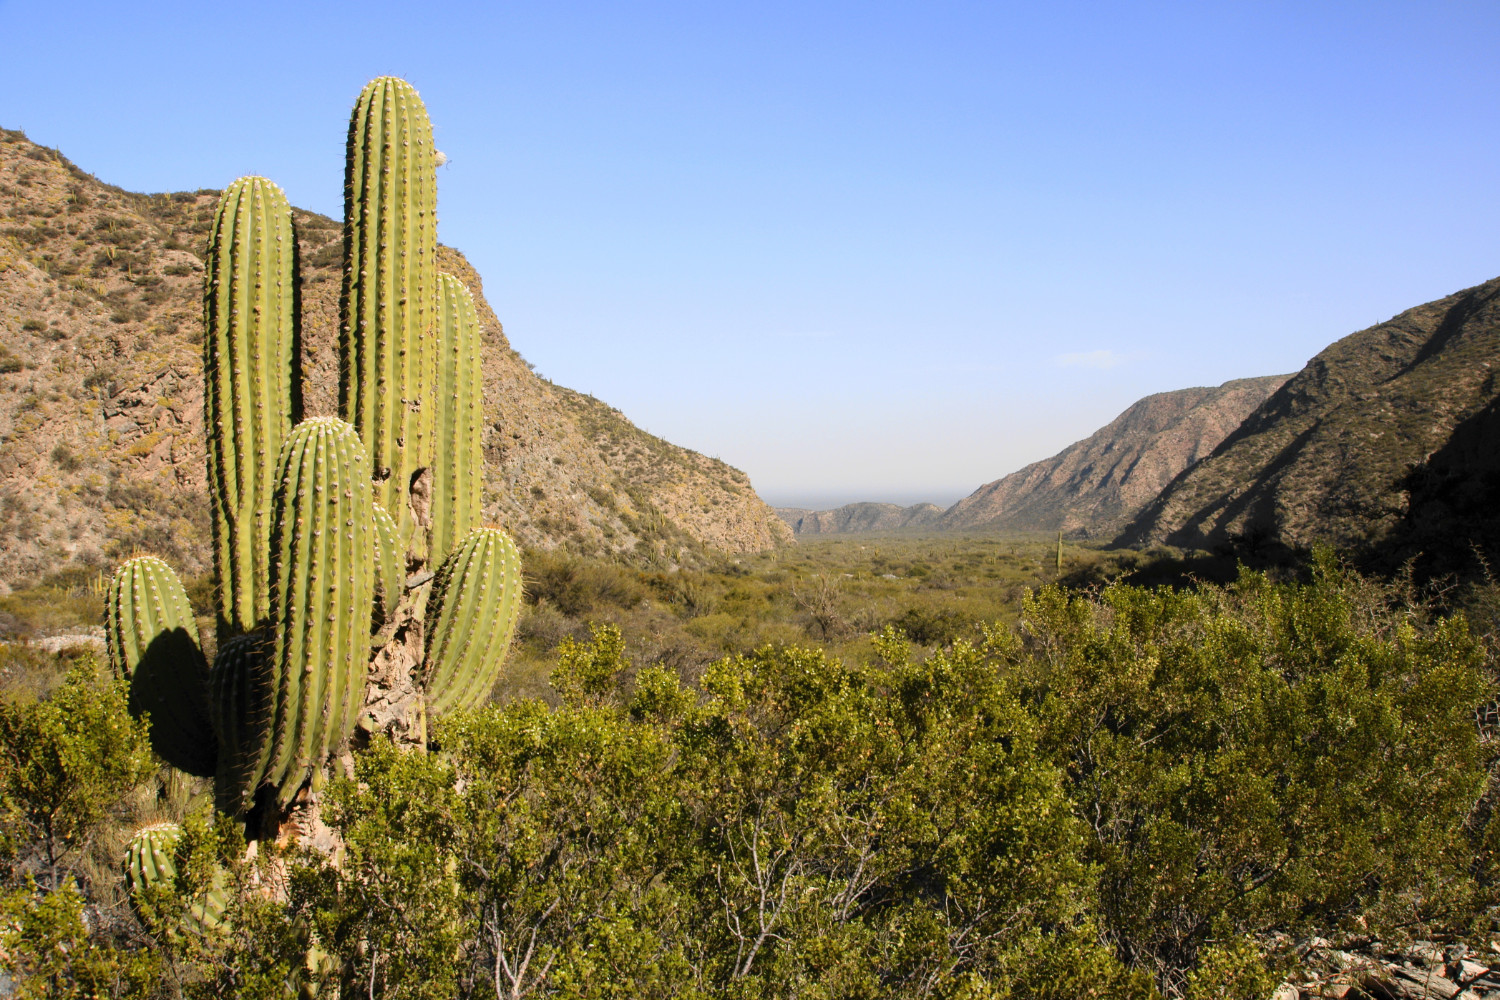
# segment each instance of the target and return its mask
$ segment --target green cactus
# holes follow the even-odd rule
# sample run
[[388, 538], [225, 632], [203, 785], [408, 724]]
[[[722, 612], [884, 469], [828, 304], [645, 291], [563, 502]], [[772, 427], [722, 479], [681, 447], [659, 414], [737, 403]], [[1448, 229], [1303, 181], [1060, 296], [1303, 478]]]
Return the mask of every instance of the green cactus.
[[283, 441], [297, 419], [300, 406], [294, 369], [298, 354], [296, 244], [291, 209], [280, 187], [261, 177], [241, 177], [223, 192], [210, 233], [205, 267], [204, 412], [208, 432], [207, 465], [219, 592], [221, 635], [250, 631], [269, 617], [269, 548], [274, 477]]
[[345, 191], [345, 258], [341, 339], [341, 412], [366, 445], [378, 500], [394, 518], [413, 555], [425, 557], [426, 537], [410, 503], [415, 488], [418, 508], [430, 502], [430, 481], [416, 482], [432, 466], [435, 411], [433, 388], [437, 369], [436, 158], [427, 111], [414, 88], [402, 80], [383, 76], [366, 85], [352, 114], [348, 134]]
[[424, 687], [429, 709], [434, 715], [476, 708], [484, 703], [499, 676], [519, 612], [522, 596], [519, 553], [509, 535], [499, 528], [480, 528], [473, 530], [439, 570], [433, 586], [433, 610], [429, 614]]
[[[404, 623], [377, 655], [412, 668], [403, 643], [424, 637], [423, 694], [436, 713], [479, 704], [495, 682], [522, 596], [516, 546], [498, 529], [473, 530], [481, 511], [483, 420], [479, 330], [472, 297], [455, 278], [436, 276], [436, 155], [425, 107], [409, 83], [384, 77], [366, 86], [351, 116], [348, 138], [340, 405], [349, 422], [323, 416], [295, 424], [300, 406], [296, 240], [290, 210], [281, 191], [264, 178], [242, 178], [226, 189], [214, 224], [205, 279], [205, 412], [223, 642], [211, 671], [205, 666], [183, 588], [159, 560], [127, 562], [110, 590], [111, 657], [132, 680], [133, 704], [152, 713], [154, 741], [167, 759], [196, 774], [215, 774], [218, 809], [243, 817], [268, 787], [282, 810], [349, 735], [363, 712], [371, 658], [370, 631], [397, 620]], [[425, 616], [421, 594], [407, 602], [406, 574], [452, 549]]]
[[[141, 904], [153, 888], [176, 893], [177, 864], [175, 856], [183, 834], [182, 828], [174, 823], [164, 822], [150, 825], [138, 830], [128, 844], [123, 866], [126, 883], [131, 902], [145, 923], [151, 924], [151, 908]], [[227, 906], [227, 897], [222, 870], [216, 870], [211, 887], [189, 900], [181, 917], [180, 929], [199, 935], [220, 929]]]
[[154, 556], [137, 556], [120, 565], [112, 577], [106, 597], [106, 629], [109, 660], [115, 675], [130, 680], [129, 709], [134, 716], [149, 715], [152, 746], [165, 761], [186, 772], [203, 777], [214, 775], [216, 747], [207, 707], [207, 667], [202, 653], [196, 620], [182, 584], [167, 564]]
[[480, 521], [483, 483], [483, 391], [480, 332], [473, 297], [457, 278], [443, 273], [439, 278], [439, 364], [436, 396], [437, 424], [433, 480], [431, 551], [435, 559], [448, 555]]
[[215, 777], [215, 803], [219, 811], [231, 816], [240, 817], [252, 806], [255, 792], [265, 774], [272, 745], [273, 677], [270, 667], [272, 636], [267, 629], [228, 639], [220, 646], [209, 676], [211, 718], [218, 742], [218, 765]]
[[376, 548], [376, 592], [377, 602], [376, 617], [382, 623], [392, 617], [405, 589], [405, 546], [400, 544], [398, 530], [394, 521], [381, 505], [374, 503], [373, 508]]
[[306, 419], [293, 430], [282, 452], [273, 531], [272, 613], [275, 635], [271, 666], [273, 676], [272, 749], [264, 779], [278, 789], [278, 802], [289, 803], [303, 781], [350, 732], [363, 704], [373, 603], [375, 534], [366, 458], [355, 429], [334, 417]]

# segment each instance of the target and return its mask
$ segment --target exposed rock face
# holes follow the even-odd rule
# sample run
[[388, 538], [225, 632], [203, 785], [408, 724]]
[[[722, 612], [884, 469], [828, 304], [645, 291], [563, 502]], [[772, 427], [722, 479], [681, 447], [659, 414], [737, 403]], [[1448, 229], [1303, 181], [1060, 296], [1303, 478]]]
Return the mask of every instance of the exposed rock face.
[[1496, 401], [1500, 394], [1500, 278], [1407, 311], [1389, 321], [1345, 337], [1320, 353], [1254, 412], [1208, 457], [1176, 479], [1119, 537], [1125, 545], [1165, 543], [1191, 548], [1234, 546], [1274, 550], [1323, 543], [1397, 559], [1437, 545], [1461, 564], [1475, 544], [1494, 544], [1497, 489]]
[[862, 502], [847, 505], [828, 511], [814, 511], [798, 508], [775, 508], [776, 514], [798, 535], [854, 533], [859, 532], [881, 532], [934, 526], [942, 515], [942, 508], [930, 503], [923, 503], [905, 507], [893, 504]]
[[1018, 531], [1063, 531], [1079, 535], [1112, 535], [1179, 474], [1206, 456], [1258, 406], [1289, 377], [1283, 375], [1230, 381], [1218, 387], [1193, 388], [1156, 394], [1137, 401], [1102, 429], [1051, 457], [985, 485], [946, 511], [939, 524], [943, 529], [989, 528]]
[[[211, 568], [202, 417], [202, 250], [219, 192], [137, 195], [106, 185], [19, 133], [0, 130], [0, 377], [0, 591], [75, 561], [94, 564], [140, 548], [161, 554], [189, 576]], [[790, 531], [757, 496], [743, 472], [645, 433], [598, 400], [544, 381], [511, 349], [472, 269], [457, 251], [441, 247], [440, 265], [466, 282], [475, 295], [484, 331], [487, 421], [485, 517], [508, 528], [521, 544], [595, 554], [616, 553], [639, 562], [672, 563], [764, 549], [790, 540]], [[308, 416], [337, 410], [337, 340], [342, 234], [336, 221], [298, 210], [303, 309], [304, 405]]]

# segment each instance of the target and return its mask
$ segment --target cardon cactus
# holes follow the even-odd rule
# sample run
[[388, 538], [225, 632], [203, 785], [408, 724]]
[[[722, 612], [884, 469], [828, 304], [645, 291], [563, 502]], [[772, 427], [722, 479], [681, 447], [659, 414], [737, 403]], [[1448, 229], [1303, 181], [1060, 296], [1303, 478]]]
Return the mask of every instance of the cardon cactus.
[[519, 612], [522, 595], [519, 553], [507, 533], [497, 528], [481, 528], [473, 530], [441, 567], [434, 584], [425, 669], [425, 693], [430, 711], [436, 716], [455, 710], [469, 710], [483, 704], [499, 676]]
[[133, 715], [149, 714], [152, 746], [165, 761], [190, 774], [209, 777], [215, 771], [216, 745], [207, 713], [207, 667], [201, 650], [196, 620], [183, 586], [166, 562], [152, 556], [137, 556], [120, 565], [112, 577], [106, 597], [106, 631], [109, 660], [115, 674], [130, 681], [129, 707]]
[[268, 629], [228, 639], [220, 646], [209, 679], [211, 717], [218, 741], [218, 765], [215, 777], [215, 804], [220, 811], [232, 816], [241, 816], [250, 808], [255, 792], [266, 772], [273, 743], [271, 726], [275, 691], [270, 663], [272, 636]]
[[377, 499], [396, 521], [402, 538], [416, 556], [426, 552], [425, 518], [412, 510], [413, 490], [419, 511], [429, 502], [435, 408], [433, 394], [437, 371], [436, 156], [428, 114], [414, 87], [402, 80], [383, 76], [366, 85], [352, 114], [348, 134], [345, 189], [345, 258], [341, 344], [341, 407], [344, 418], [355, 427], [368, 452]]
[[282, 444], [298, 416], [297, 380], [292, 376], [297, 359], [297, 318], [296, 242], [290, 205], [279, 187], [262, 177], [238, 178], [223, 192], [210, 233], [205, 267], [204, 412], [208, 432], [207, 463], [222, 633], [249, 631], [269, 617], [269, 549], [272, 497]]
[[[182, 828], [175, 823], [165, 822], [150, 825], [138, 830], [128, 844], [124, 861], [124, 873], [131, 903], [147, 922], [148, 909], [140, 905], [151, 889], [161, 889], [175, 894], [177, 873], [176, 852], [183, 834]], [[217, 929], [222, 925], [227, 903], [222, 872], [216, 870], [212, 885], [188, 901], [181, 918], [180, 929], [201, 935]]]
[[[352, 114], [348, 136], [340, 403], [345, 418], [315, 417], [293, 425], [300, 403], [295, 231], [285, 198], [269, 180], [245, 177], [226, 189], [214, 226], [205, 281], [205, 412], [221, 606], [219, 655], [207, 670], [182, 588], [159, 561], [126, 564], [111, 592], [111, 649], [122, 673], [135, 673], [164, 756], [199, 774], [216, 774], [216, 806], [232, 816], [256, 815], [249, 833], [279, 829], [305, 785], [345, 743], [361, 716], [401, 737], [423, 740], [423, 701], [436, 713], [477, 705], [494, 685], [522, 596], [516, 547], [500, 529], [473, 530], [481, 510], [483, 421], [479, 332], [472, 298], [456, 279], [436, 276], [435, 155], [426, 109], [409, 83], [384, 77], [366, 86]], [[455, 548], [437, 575], [430, 601], [423, 571]]]
[[480, 330], [473, 298], [468, 289], [452, 275], [442, 274], [439, 279], [440, 353], [438, 375], [436, 449], [434, 457], [431, 550], [435, 561], [451, 553], [470, 530], [480, 524], [483, 477], [482, 425], [483, 414]]
[[277, 788], [280, 802], [289, 802], [302, 782], [351, 731], [363, 706], [374, 586], [375, 546], [371, 493], [364, 450], [353, 428], [335, 417], [305, 419], [290, 435], [283, 453], [276, 496], [273, 533], [272, 614], [275, 636], [270, 668], [273, 675], [272, 750], [264, 779]]

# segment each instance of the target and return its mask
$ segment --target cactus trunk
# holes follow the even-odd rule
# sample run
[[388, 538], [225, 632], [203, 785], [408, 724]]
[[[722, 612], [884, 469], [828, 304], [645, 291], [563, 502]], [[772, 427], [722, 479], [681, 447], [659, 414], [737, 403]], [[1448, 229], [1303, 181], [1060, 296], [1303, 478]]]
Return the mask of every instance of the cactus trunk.
[[296, 243], [290, 206], [280, 188], [262, 177], [243, 177], [232, 183], [222, 195], [209, 238], [205, 272], [204, 408], [208, 434], [207, 466], [219, 591], [221, 635], [250, 631], [269, 616], [269, 548], [276, 465], [284, 439], [299, 416], [295, 372], [298, 349], [297, 320]]
[[425, 557], [435, 414], [432, 393], [437, 367], [436, 160], [428, 114], [416, 91], [406, 81], [384, 76], [366, 85], [352, 114], [348, 136], [345, 195], [345, 259], [341, 345], [341, 403], [343, 416], [356, 429], [367, 450], [377, 499], [396, 520], [402, 539], [414, 556]]

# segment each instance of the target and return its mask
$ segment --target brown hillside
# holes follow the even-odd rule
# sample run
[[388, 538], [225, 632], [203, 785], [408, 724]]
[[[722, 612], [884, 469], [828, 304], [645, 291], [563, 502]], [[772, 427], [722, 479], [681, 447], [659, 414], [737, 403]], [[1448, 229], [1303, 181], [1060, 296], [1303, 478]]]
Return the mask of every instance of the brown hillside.
[[1136, 402], [1105, 427], [1048, 459], [1027, 466], [999, 480], [984, 485], [945, 513], [939, 525], [945, 529], [991, 528], [1017, 531], [1060, 530], [1079, 535], [1112, 535], [1180, 473], [1210, 453], [1251, 412], [1287, 379], [1288, 375], [1234, 380], [1217, 387], [1193, 388], [1151, 395]]
[[[161, 553], [191, 575], [210, 568], [201, 408], [201, 255], [219, 192], [139, 195], [103, 184], [56, 152], [32, 144], [19, 132], [0, 130], [0, 445], [0, 591], [73, 562], [101, 563], [140, 547]], [[757, 496], [742, 471], [646, 434], [605, 403], [537, 378], [510, 345], [483, 295], [479, 277], [456, 250], [441, 248], [442, 265], [468, 283], [478, 303], [486, 341], [486, 517], [509, 528], [523, 545], [620, 556], [640, 563], [671, 564], [764, 549], [788, 541], [791, 532]], [[305, 403], [309, 415], [336, 409], [337, 319], [342, 243], [337, 221], [298, 210], [296, 215], [303, 270]]]
[[1345, 337], [1320, 353], [1254, 412], [1213, 454], [1180, 476], [1120, 537], [1123, 544], [1146, 545], [1164, 542], [1190, 548], [1237, 547], [1276, 550], [1321, 542], [1396, 559], [1436, 545], [1454, 550], [1461, 562], [1481, 538], [1471, 533], [1479, 527], [1494, 534], [1495, 408], [1500, 389], [1500, 278], [1402, 313], [1389, 321]]
[[862, 502], [845, 505], [832, 510], [816, 511], [799, 508], [775, 508], [777, 515], [798, 535], [896, 531], [905, 529], [934, 527], [943, 513], [942, 508], [930, 503], [922, 503], [906, 507], [885, 503]]

